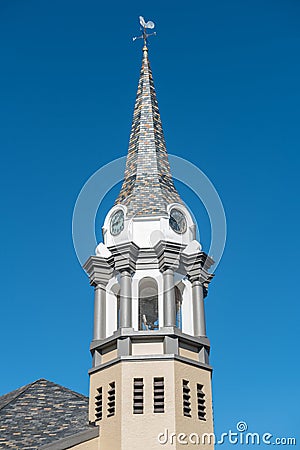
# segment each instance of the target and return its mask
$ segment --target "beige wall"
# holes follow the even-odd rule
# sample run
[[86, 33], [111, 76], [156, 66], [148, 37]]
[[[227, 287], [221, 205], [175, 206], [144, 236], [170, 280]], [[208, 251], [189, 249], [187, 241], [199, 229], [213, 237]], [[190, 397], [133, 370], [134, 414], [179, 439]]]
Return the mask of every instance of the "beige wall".
[[156, 342], [152, 343], [136, 343], [132, 344], [132, 355], [154, 355], [161, 354], [161, 356], [164, 352], [163, 346], [163, 342]]
[[[213, 416], [212, 405], [211, 382], [211, 373], [206, 370], [175, 361], [175, 374], [176, 394], [175, 398], [176, 406], [176, 433], [184, 432], [189, 436], [192, 433], [196, 433], [202, 437], [203, 433], [213, 433]], [[188, 380], [190, 389], [191, 401], [191, 417], [187, 417], [183, 416], [182, 407], [182, 379]], [[206, 420], [204, 421], [198, 419], [197, 397], [197, 383], [202, 384], [205, 395], [206, 416]], [[186, 445], [180, 444], [179, 443], [177, 448], [199, 448], [195, 444], [190, 443]], [[213, 448], [213, 445], [206, 445], [202, 448], [209, 450]]]
[[187, 349], [181, 348], [179, 348], [179, 355], [183, 357], [197, 361], [199, 361], [199, 354], [195, 352], [191, 351]]
[[[100, 450], [121, 450], [121, 434], [122, 400], [122, 391], [123, 387], [122, 378], [122, 364], [116, 364], [109, 367], [100, 372], [91, 375], [90, 380], [90, 393], [89, 416], [89, 420], [93, 422], [95, 421], [95, 399], [97, 388], [102, 386], [103, 392], [103, 419], [97, 423], [100, 427]], [[116, 414], [111, 417], [107, 417], [106, 413], [107, 407], [109, 383], [114, 381], [116, 384]]]
[[[149, 361], [123, 361], [91, 375], [90, 390], [90, 420], [94, 422], [94, 400], [97, 388], [103, 386], [103, 419], [97, 423], [100, 425], [100, 450], [153, 450], [193, 448], [201, 448], [201, 446], [190, 443], [186, 445], [180, 444], [174, 438], [170, 437], [170, 433], [186, 433], [189, 437], [190, 433], [202, 434], [213, 432], [212, 406], [211, 395], [211, 373], [201, 368], [192, 366], [179, 361], [171, 360]], [[153, 377], [165, 377], [165, 413], [153, 413]], [[144, 414], [133, 414], [133, 381], [135, 377], [144, 379]], [[182, 378], [190, 381], [192, 418], [183, 417], [182, 401]], [[107, 395], [108, 385], [113, 380], [116, 384], [116, 416], [106, 418]], [[196, 387], [197, 383], [203, 384], [206, 397], [206, 421], [199, 420], [197, 414], [197, 400]], [[157, 438], [160, 433], [164, 433], [167, 428], [169, 436], [168, 441], [165, 445], [160, 444]], [[206, 445], [202, 448], [211, 450], [213, 446]], [[160, 439], [164, 441], [164, 435]]]
[[112, 360], [118, 357], [118, 350], [116, 349], [102, 355], [102, 364], [103, 364]]
[[[175, 403], [171, 400], [174, 396], [174, 378], [173, 361], [144, 361], [131, 363], [126, 361], [123, 366], [123, 374], [126, 385], [124, 399], [124, 408], [127, 413], [123, 418], [122, 428], [124, 445], [121, 450], [126, 449], [139, 450], [143, 449], [152, 450], [165, 447], [158, 443], [157, 438], [158, 434], [162, 432], [165, 426], [174, 430], [175, 424]], [[136, 415], [132, 414], [132, 380], [135, 376], [144, 378], [144, 414], [140, 415]], [[165, 413], [153, 413], [153, 377], [165, 377]]]

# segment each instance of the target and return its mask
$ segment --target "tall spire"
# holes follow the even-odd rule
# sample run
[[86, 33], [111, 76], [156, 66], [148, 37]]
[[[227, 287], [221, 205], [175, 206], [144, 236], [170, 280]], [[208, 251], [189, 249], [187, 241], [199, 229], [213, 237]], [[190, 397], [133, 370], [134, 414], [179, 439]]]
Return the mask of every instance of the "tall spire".
[[139, 216], [162, 215], [167, 214], [167, 205], [173, 203], [183, 203], [174, 185], [170, 169], [162, 126], [148, 55], [148, 48], [144, 42], [142, 64], [139, 81], [135, 105], [125, 172], [123, 184], [115, 203], [126, 205], [128, 209], [127, 214], [128, 217]]

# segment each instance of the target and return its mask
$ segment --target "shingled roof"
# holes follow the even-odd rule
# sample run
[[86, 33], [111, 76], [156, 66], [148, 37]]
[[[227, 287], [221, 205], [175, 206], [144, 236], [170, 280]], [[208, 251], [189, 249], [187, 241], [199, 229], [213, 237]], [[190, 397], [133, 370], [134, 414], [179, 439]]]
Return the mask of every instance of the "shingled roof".
[[142, 64], [135, 105], [131, 132], [124, 181], [121, 190], [115, 204], [122, 204], [128, 207], [127, 217], [139, 216], [165, 215], [167, 211], [167, 205], [175, 202], [183, 203], [174, 185], [170, 169], [166, 147], [159, 110], [148, 55], [148, 49], [144, 45]]
[[92, 427], [88, 423], [88, 398], [80, 394], [52, 382], [42, 379], [36, 381], [0, 397], [0, 449], [23, 449], [32, 450], [40, 448], [45, 444], [49, 444], [61, 439], [90, 429]]

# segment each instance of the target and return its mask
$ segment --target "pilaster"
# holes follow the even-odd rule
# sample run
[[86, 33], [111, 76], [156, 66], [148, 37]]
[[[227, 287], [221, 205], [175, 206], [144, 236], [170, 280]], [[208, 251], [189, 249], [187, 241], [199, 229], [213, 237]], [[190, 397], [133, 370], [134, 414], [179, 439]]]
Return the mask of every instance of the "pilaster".
[[112, 256], [105, 257], [101, 256], [91, 256], [83, 266], [89, 276], [91, 285], [94, 286], [94, 319], [93, 340], [95, 341], [103, 339], [106, 337], [106, 285], [113, 275], [114, 267], [114, 261]]
[[120, 273], [120, 328], [132, 328], [132, 275], [136, 269], [136, 263], [139, 253], [139, 247], [132, 242], [125, 242], [109, 248], [109, 249], [113, 256], [115, 263], [115, 270]]
[[[213, 277], [214, 276], [207, 271], [214, 262], [206, 253], [196, 249], [196, 241], [189, 246], [182, 253], [181, 263], [188, 278], [192, 285], [193, 318], [194, 334], [196, 336], [206, 336], [206, 322], [205, 315], [204, 298], [207, 293], [208, 285]], [[203, 361], [208, 360], [208, 355], [203, 353], [202, 356]]]

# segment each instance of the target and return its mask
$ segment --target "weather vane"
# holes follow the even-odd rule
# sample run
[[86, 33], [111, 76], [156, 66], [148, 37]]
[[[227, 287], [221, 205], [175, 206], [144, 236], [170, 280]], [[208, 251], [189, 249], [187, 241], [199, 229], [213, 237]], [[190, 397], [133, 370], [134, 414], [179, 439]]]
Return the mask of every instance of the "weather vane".
[[147, 46], [147, 39], [149, 36], [156, 35], [156, 32], [150, 33], [148, 35], [147, 30], [148, 29], [153, 29], [155, 26], [154, 22], [150, 21], [146, 22], [143, 16], [139, 16], [139, 21], [141, 26], [142, 34], [141, 36], [133, 37], [133, 41], [137, 40], [138, 39], [143, 39], [144, 41], [144, 46]]

